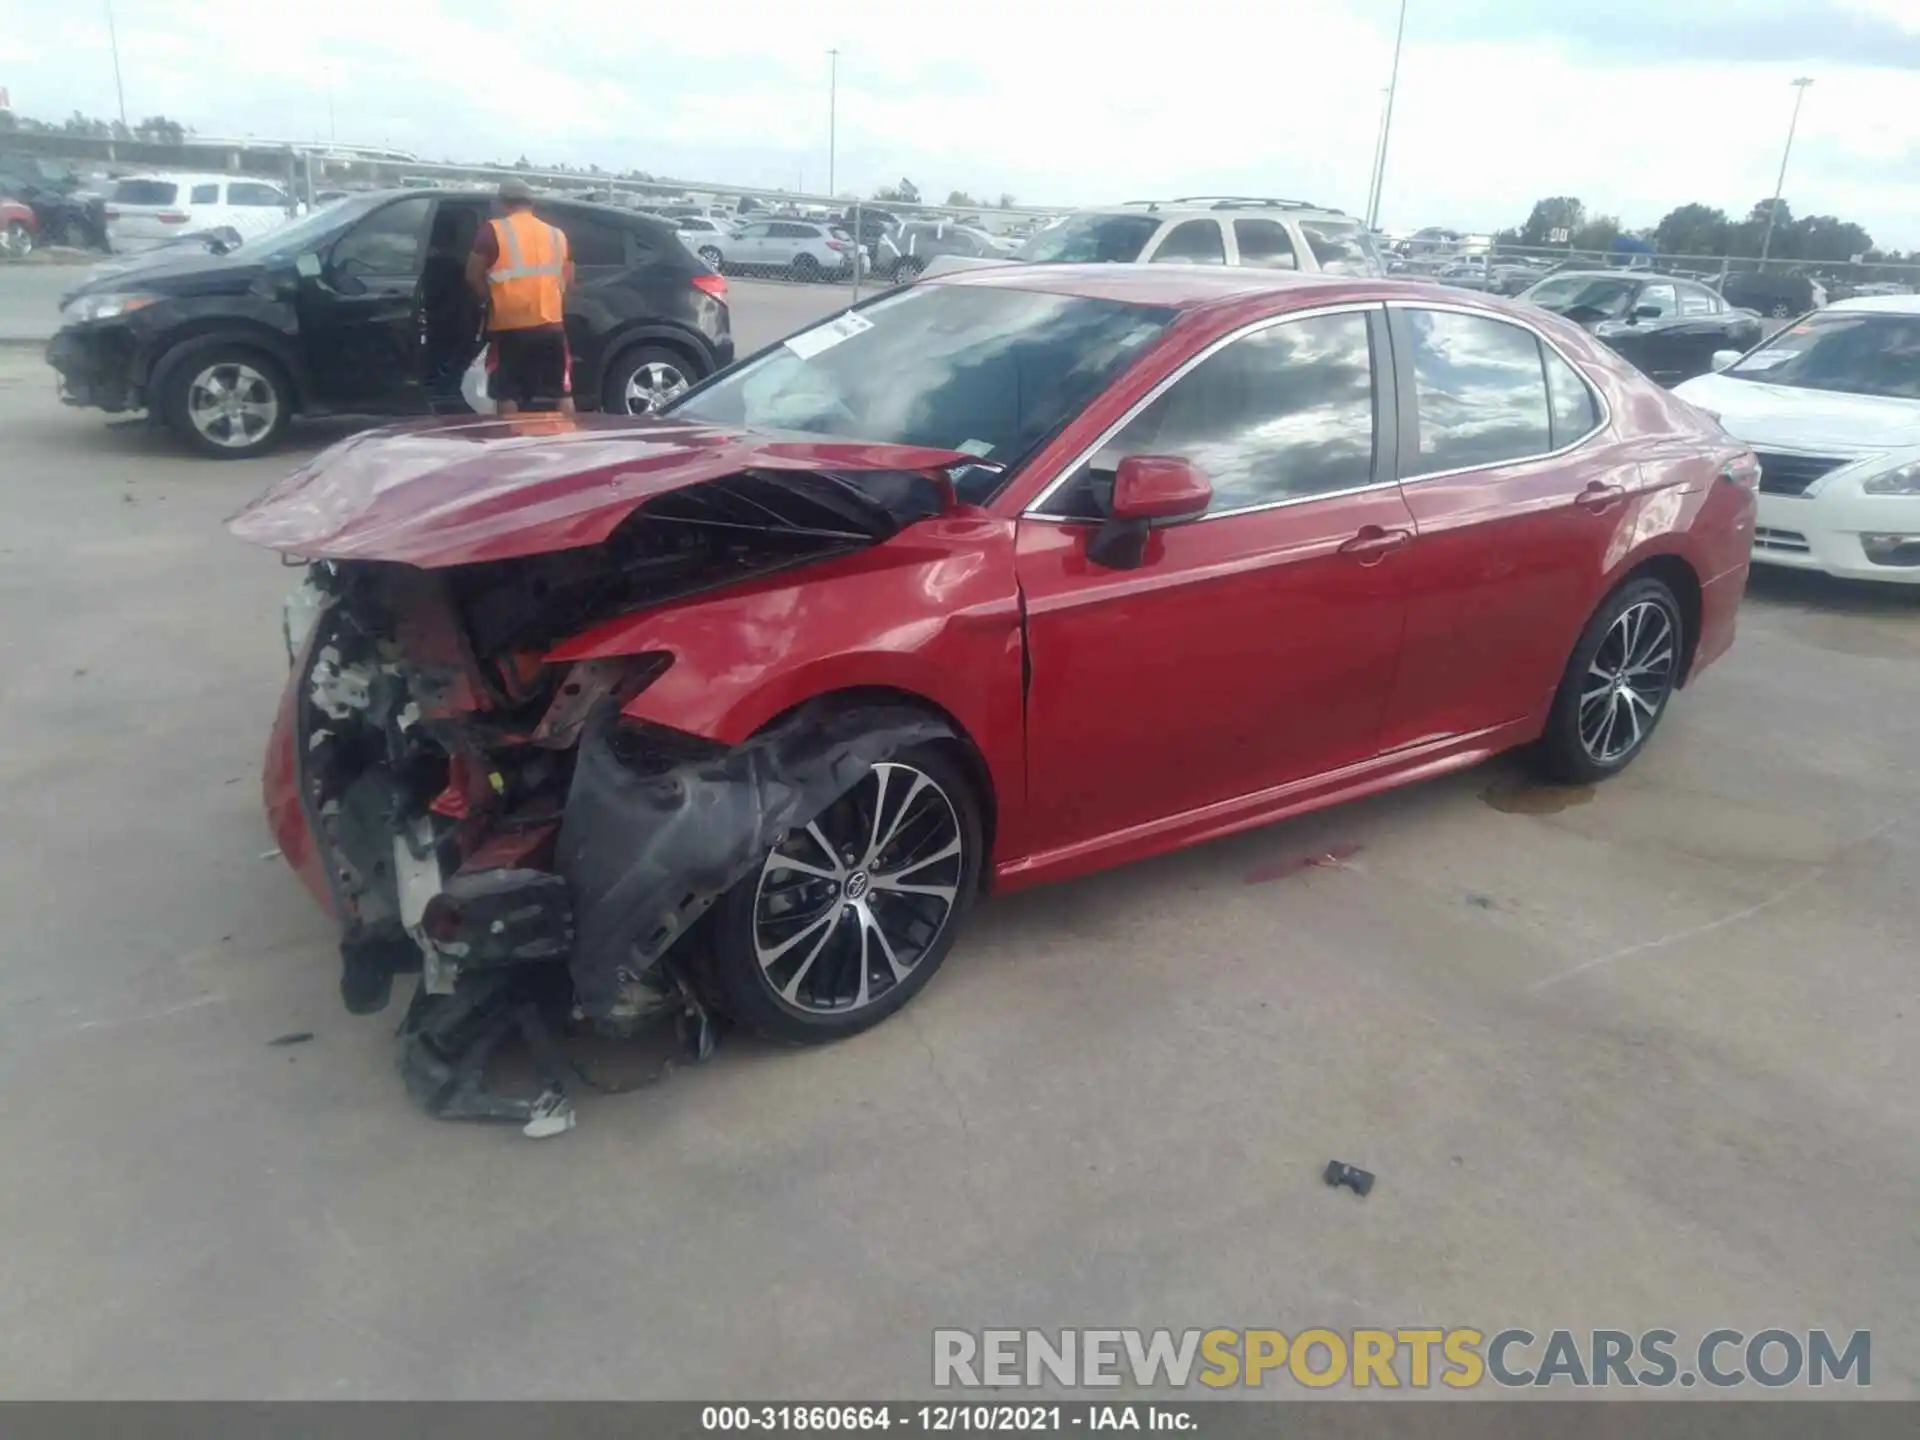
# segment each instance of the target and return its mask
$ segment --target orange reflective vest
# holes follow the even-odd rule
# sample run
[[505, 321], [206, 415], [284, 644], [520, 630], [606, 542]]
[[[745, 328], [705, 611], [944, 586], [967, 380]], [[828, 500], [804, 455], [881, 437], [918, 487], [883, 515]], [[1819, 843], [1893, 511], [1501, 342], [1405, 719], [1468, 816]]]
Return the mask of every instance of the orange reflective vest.
[[563, 279], [569, 255], [567, 239], [562, 231], [523, 210], [491, 221], [499, 251], [488, 273], [491, 317], [488, 328], [495, 333], [563, 323]]

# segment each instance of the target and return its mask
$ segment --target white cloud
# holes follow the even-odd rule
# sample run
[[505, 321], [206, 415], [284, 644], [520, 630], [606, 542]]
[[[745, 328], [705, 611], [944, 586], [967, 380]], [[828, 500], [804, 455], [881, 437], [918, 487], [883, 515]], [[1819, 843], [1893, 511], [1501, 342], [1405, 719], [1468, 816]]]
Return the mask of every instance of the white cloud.
[[[427, 156], [588, 162], [759, 186], [826, 185], [828, 46], [841, 47], [836, 181], [863, 190], [907, 174], [931, 194], [957, 187], [1057, 205], [1214, 189], [1298, 195], [1361, 209], [1391, 49], [1392, 0], [1194, 0], [1186, 5], [972, 0], [962, 7], [837, 0], [824, 7], [746, 0], [703, 10], [582, 6], [533, 9], [496, 0], [356, 0], [290, 5], [261, 0], [115, 0], [129, 112], [173, 114], [205, 132], [324, 137], [330, 80], [339, 137], [403, 145]], [[1509, 34], [1494, 0], [1456, 11], [1444, 0], [1412, 0], [1382, 219], [1486, 228], [1519, 221], [1537, 196], [1570, 192], [1637, 225], [1696, 198], [1738, 213], [1772, 190], [1796, 73], [1814, 73], [1785, 193], [1796, 209], [1860, 220], [1885, 244], [1920, 246], [1917, 73], [1843, 63], [1831, 18], [1840, 8], [1887, 33], [1920, 37], [1920, 10], [1909, 0], [1744, 0], [1765, 30], [1702, 29], [1684, 6], [1667, 32], [1651, 21], [1643, 51], [1594, 40], [1586, 7], [1563, 7], [1559, 22], [1516, 0]], [[113, 81], [102, 11], [41, 0], [0, 0], [0, 81], [27, 114], [113, 113]], [[1722, 58], [1722, 47], [1771, 59]]]

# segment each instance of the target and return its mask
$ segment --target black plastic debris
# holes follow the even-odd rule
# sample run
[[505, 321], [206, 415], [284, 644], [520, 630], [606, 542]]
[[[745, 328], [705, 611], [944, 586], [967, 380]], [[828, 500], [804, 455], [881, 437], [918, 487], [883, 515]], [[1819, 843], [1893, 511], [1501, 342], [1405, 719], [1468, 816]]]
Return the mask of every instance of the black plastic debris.
[[1336, 1160], [1329, 1162], [1323, 1177], [1327, 1186], [1336, 1188], [1344, 1185], [1358, 1195], [1363, 1197], [1369, 1194], [1376, 1179], [1372, 1173]]
[[310, 1042], [314, 1037], [312, 1032], [301, 1031], [288, 1033], [275, 1037], [267, 1043], [271, 1047], [286, 1047]]

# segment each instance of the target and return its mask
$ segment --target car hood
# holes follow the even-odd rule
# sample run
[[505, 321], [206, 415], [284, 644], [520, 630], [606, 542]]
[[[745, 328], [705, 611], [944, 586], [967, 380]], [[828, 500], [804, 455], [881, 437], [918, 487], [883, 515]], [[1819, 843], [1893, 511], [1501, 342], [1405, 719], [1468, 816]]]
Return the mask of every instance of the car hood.
[[812, 473], [861, 491], [859, 476], [936, 472], [975, 460], [962, 452], [859, 441], [786, 438], [681, 422], [602, 416], [521, 415], [516, 417], [424, 421], [367, 432], [326, 450], [232, 517], [229, 530], [243, 540], [302, 558], [385, 560], [434, 569], [567, 550], [599, 543], [640, 506], [661, 495], [743, 471]]
[[1676, 387], [1674, 394], [1715, 414], [1726, 430], [1755, 448], [1777, 448], [1849, 457], [1920, 445], [1920, 401], [1773, 385], [1716, 373], [1697, 377]]
[[63, 304], [81, 295], [128, 290], [136, 290], [174, 296], [244, 293], [266, 268], [236, 254], [218, 255], [196, 248], [187, 253], [168, 247], [102, 263], [90, 270], [80, 284], [63, 297]]

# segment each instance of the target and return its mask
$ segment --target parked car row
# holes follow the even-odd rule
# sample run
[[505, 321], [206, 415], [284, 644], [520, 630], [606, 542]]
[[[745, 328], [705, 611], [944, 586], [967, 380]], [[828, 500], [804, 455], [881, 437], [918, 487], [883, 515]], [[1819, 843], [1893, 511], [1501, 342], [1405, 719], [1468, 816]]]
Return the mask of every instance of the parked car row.
[[[226, 458], [258, 454], [276, 443], [295, 414], [463, 412], [460, 384], [481, 349], [483, 314], [463, 275], [479, 227], [500, 211], [492, 191], [440, 189], [378, 193], [340, 201], [273, 232], [226, 244], [180, 243], [147, 258], [101, 266], [63, 300], [64, 323], [47, 350], [66, 403], [114, 412], [146, 409], [204, 455]], [[577, 403], [624, 414], [645, 413], [731, 361], [733, 348], [725, 282], [686, 250], [665, 220], [594, 205], [547, 201], [534, 212], [567, 232], [577, 278], [566, 299], [565, 318]]]

